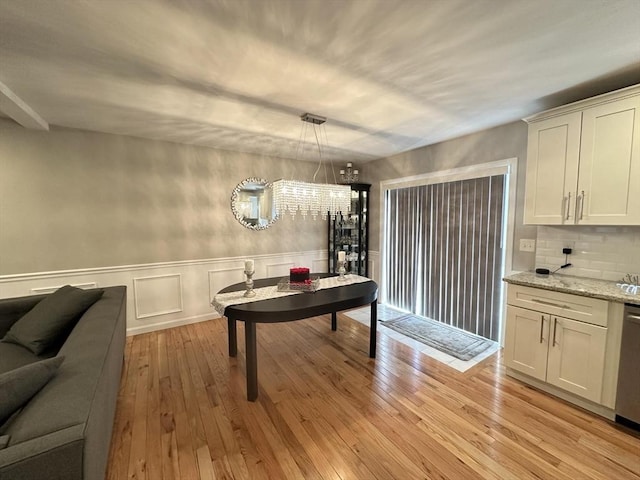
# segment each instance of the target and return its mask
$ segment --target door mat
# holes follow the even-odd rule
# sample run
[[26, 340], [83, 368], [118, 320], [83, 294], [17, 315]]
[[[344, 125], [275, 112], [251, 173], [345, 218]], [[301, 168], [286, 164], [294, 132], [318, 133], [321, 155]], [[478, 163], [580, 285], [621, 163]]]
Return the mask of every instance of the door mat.
[[473, 358], [493, 345], [492, 341], [434, 320], [410, 314], [395, 319], [380, 321], [383, 325], [418, 341], [459, 359], [466, 361]]

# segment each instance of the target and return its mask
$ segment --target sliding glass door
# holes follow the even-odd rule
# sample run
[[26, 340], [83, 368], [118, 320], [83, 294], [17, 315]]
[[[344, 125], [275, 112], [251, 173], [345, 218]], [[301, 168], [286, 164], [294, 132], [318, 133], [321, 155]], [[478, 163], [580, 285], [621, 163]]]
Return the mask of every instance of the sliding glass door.
[[384, 194], [385, 223], [384, 236], [383, 267], [384, 303], [457, 327], [493, 340], [498, 340], [501, 303], [502, 243], [505, 174], [478, 178], [386, 190]]

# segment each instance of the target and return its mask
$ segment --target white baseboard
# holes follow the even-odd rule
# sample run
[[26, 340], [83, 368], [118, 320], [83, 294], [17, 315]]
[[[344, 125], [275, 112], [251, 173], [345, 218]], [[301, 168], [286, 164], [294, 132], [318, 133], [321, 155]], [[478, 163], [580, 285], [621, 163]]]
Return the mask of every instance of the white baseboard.
[[[213, 296], [224, 287], [244, 280], [243, 270], [245, 257], [227, 257], [221, 258], [133, 265], [44, 272], [0, 276], [0, 299], [50, 292], [66, 284], [76, 285], [84, 288], [123, 285], [127, 286], [127, 335], [134, 335], [217, 318], [220, 316], [210, 305]], [[326, 272], [327, 260], [327, 250], [292, 252], [253, 256], [256, 272], [254, 279], [287, 274], [290, 265], [309, 265], [315, 273]], [[377, 272], [377, 251], [370, 258], [370, 271]], [[377, 281], [374, 275], [369, 276]]]
[[615, 420], [615, 412], [610, 408], [587, 400], [565, 391], [547, 383], [533, 378], [507, 367], [506, 374], [510, 376], [543, 391], [591, 412], [611, 420]]
[[199, 315], [187, 318], [183, 318], [162, 322], [157, 322], [151, 325], [128, 328], [126, 334], [129, 336], [137, 335], [176, 327], [220, 318], [220, 316], [215, 310], [210, 314]]

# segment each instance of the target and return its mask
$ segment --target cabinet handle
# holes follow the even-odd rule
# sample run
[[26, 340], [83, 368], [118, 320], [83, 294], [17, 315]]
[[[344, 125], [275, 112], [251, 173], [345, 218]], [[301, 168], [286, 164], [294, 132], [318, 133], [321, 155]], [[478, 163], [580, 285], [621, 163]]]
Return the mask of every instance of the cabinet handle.
[[552, 346], [555, 347], [556, 341], [556, 335], [557, 321], [557, 317], [554, 317], [553, 337], [553, 339]]
[[535, 298], [530, 299], [534, 302], [563, 309], [569, 309], [570, 307], [571, 306], [559, 304]]
[[541, 315], [541, 321], [540, 334], [539, 343], [543, 343], [543, 335], [544, 319], [544, 315]]
[[569, 192], [567, 196], [566, 198], [565, 196], [566, 201], [565, 210], [565, 220], [569, 220], [570, 216], [570, 206], [571, 196], [571, 192]]
[[[579, 220], [583, 220], [583, 211], [585, 194], [584, 190], [582, 190], [580, 195], [577, 196], [580, 200], [579, 205], [580, 205], [579, 212], [579, 216], [577, 212], [575, 217]], [[578, 206], [578, 203], [576, 200], [576, 210]]]

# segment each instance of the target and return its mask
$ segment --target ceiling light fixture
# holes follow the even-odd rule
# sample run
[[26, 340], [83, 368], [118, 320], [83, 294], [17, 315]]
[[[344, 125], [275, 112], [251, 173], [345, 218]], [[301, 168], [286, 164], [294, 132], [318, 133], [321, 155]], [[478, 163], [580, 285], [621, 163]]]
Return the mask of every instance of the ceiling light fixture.
[[[333, 170], [333, 163], [331, 167], [334, 178], [334, 184], [328, 183], [326, 168], [324, 164], [323, 153], [318, 130], [323, 131], [326, 144], [326, 130], [322, 126], [327, 118], [308, 113], [301, 115], [301, 120], [306, 123], [302, 127], [298, 151], [304, 144], [304, 138], [303, 131], [306, 132], [308, 124], [312, 124], [319, 155], [319, 165], [313, 177], [313, 183], [281, 179], [273, 182], [274, 203], [277, 214], [281, 216], [286, 212], [295, 217], [298, 211], [305, 219], [309, 213], [315, 220], [319, 215], [325, 220], [329, 214], [333, 219], [340, 212], [349, 212], [351, 205], [351, 188], [347, 185], [338, 185]], [[325, 184], [315, 183], [317, 175], [323, 166], [325, 170]]]
[[344, 184], [348, 184], [357, 183], [359, 178], [359, 170], [353, 168], [353, 164], [350, 162], [348, 162], [346, 168], [340, 170], [341, 183]]

